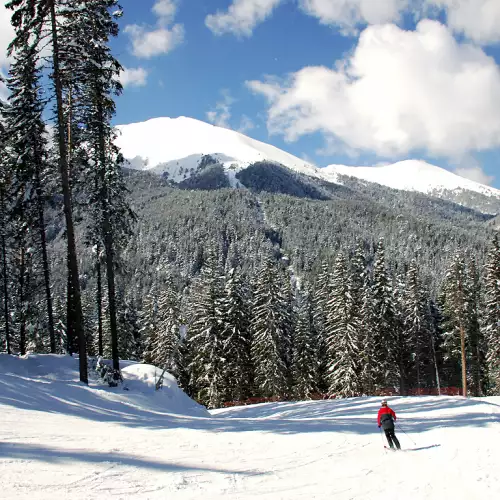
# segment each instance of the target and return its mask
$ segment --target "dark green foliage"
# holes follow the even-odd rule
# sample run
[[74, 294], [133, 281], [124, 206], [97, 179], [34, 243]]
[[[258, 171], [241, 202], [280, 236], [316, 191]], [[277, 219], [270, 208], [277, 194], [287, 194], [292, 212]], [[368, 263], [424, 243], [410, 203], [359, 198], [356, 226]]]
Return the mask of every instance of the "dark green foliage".
[[230, 184], [228, 179], [224, 172], [223, 166], [216, 164], [214, 165], [210, 165], [187, 179], [179, 183], [179, 188], [184, 189], [213, 190], [225, 188], [229, 188]]
[[318, 184], [310, 178], [292, 171], [289, 169], [278, 164], [266, 162], [257, 162], [235, 175], [237, 179], [247, 188], [257, 192], [280, 193], [299, 197], [323, 200], [328, 199], [328, 194], [324, 192]]
[[255, 281], [251, 328], [253, 337], [252, 346], [252, 358], [255, 369], [255, 383], [260, 396], [278, 396], [285, 397], [289, 392], [288, 366], [289, 344], [290, 340], [288, 327], [290, 323], [289, 306], [284, 289], [284, 285], [276, 264], [269, 258], [259, 272]]

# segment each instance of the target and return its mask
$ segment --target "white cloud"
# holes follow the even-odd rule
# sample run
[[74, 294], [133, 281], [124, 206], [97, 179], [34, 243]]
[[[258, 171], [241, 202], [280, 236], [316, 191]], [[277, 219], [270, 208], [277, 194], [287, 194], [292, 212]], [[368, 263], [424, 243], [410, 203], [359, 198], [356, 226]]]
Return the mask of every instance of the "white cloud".
[[170, 52], [183, 42], [184, 38], [184, 29], [182, 24], [176, 24], [171, 29], [162, 27], [153, 30], [149, 30], [143, 26], [135, 25], [130, 25], [126, 26], [124, 31], [131, 36], [133, 47], [132, 52], [136, 57], [148, 59], [161, 54], [166, 54]]
[[225, 128], [231, 128], [229, 123], [232, 115], [231, 112], [231, 107], [235, 100], [236, 99], [232, 98], [228, 90], [222, 90], [222, 99], [216, 103], [215, 108], [207, 112], [206, 115], [209, 122], [217, 126]]
[[489, 175], [485, 173], [481, 167], [477, 166], [473, 167], [467, 167], [454, 169], [456, 174], [473, 181], [486, 185], [490, 185], [494, 182], [494, 177]]
[[124, 87], [139, 87], [147, 85], [147, 78], [148, 74], [147, 70], [141, 67], [135, 68], [128, 68], [124, 67], [121, 73], [119, 78], [121, 83]]
[[448, 26], [454, 31], [458, 33], [462, 33], [470, 39], [481, 44], [500, 42], [500, 0], [425, 0], [426, 7], [437, 7], [446, 10]]
[[273, 11], [283, 0], [233, 0], [233, 2], [228, 8], [227, 12], [219, 11], [216, 14], [208, 15], [205, 20], [205, 24], [214, 34], [219, 35], [230, 33], [240, 36], [251, 36], [253, 30], [256, 26], [264, 21], [271, 15]]
[[303, 0], [299, 0], [300, 6], [304, 12], [319, 19], [322, 24], [333, 25], [339, 26], [345, 32], [353, 32], [357, 26], [371, 24], [377, 24], [400, 21], [402, 13], [409, 7], [410, 0]]
[[426, 151], [434, 155], [460, 157], [468, 152], [493, 148], [500, 145], [500, 70], [493, 58], [487, 56], [480, 48], [457, 42], [446, 27], [434, 21], [424, 20], [419, 23], [415, 32], [406, 32], [393, 25], [370, 26], [362, 33], [354, 53], [347, 59], [338, 63], [336, 69], [324, 67], [306, 67], [290, 76], [286, 81], [269, 78], [264, 81], [246, 82], [250, 89], [265, 96], [269, 102], [268, 127], [271, 133], [284, 135], [287, 140], [293, 141], [306, 134], [322, 132], [329, 144], [341, 143], [347, 149], [370, 151], [388, 157], [407, 154], [412, 151]]
[[148, 59], [162, 54], [166, 54], [172, 51], [184, 41], [185, 32], [183, 24], [176, 24], [171, 26], [177, 12], [178, 4], [178, 0], [156, 0], [152, 9], [158, 19], [156, 26], [152, 28], [147, 26], [134, 24], [125, 26], [124, 32], [128, 34], [132, 41], [132, 52], [136, 57]]
[[254, 129], [255, 125], [252, 119], [246, 115], [243, 115], [241, 119], [240, 124], [238, 128], [238, 132], [245, 134], [249, 131]]
[[160, 22], [169, 23], [173, 22], [173, 18], [174, 19], [177, 12], [178, 4], [178, 0], [156, 0], [152, 10], [159, 18]]

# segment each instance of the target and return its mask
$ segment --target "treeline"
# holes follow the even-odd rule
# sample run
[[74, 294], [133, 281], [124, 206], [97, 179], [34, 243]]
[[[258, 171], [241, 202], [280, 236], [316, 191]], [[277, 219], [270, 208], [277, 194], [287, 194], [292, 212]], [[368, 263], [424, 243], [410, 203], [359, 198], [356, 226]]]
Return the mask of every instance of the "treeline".
[[[114, 132], [110, 122], [115, 112], [114, 98], [122, 89], [119, 78], [122, 68], [109, 50], [109, 40], [118, 34], [117, 20], [122, 13], [116, 0], [10, 0], [6, 5], [12, 12], [12, 24], [16, 34], [7, 51], [13, 60], [6, 82], [9, 93], [8, 102], [1, 105], [0, 155], [0, 233], [2, 274], [3, 346], [6, 351], [23, 354], [30, 350], [43, 350], [48, 337], [48, 352], [59, 352], [63, 335], [65, 350], [79, 353], [81, 381], [87, 382], [87, 339], [81, 293], [81, 279], [75, 223], [79, 221], [85, 245], [91, 249], [98, 279], [98, 306], [104, 318], [102, 287], [105, 278], [107, 291], [107, 317], [110, 325], [113, 362], [118, 368], [118, 346], [115, 272], [123, 245], [129, 233], [133, 215], [128, 206], [121, 166], [123, 159], [114, 144]], [[56, 269], [49, 261], [47, 221], [55, 217], [62, 213], [64, 237], [63, 261]], [[64, 295], [54, 295], [52, 273], [66, 268]], [[65, 309], [64, 336], [57, 318], [62, 316], [56, 309]], [[55, 116], [51, 127], [47, 127], [45, 116]]]
[[[391, 273], [386, 259], [383, 240], [379, 241], [373, 259], [369, 259], [364, 246], [360, 245], [348, 255], [339, 253], [332, 266], [325, 262], [315, 282], [297, 282], [290, 274], [289, 268], [273, 259], [266, 260], [256, 275], [248, 276], [238, 268], [225, 269], [216, 252], [210, 255], [185, 304], [185, 314], [181, 313], [182, 298], [177, 295], [171, 283], [150, 296], [144, 313], [146, 361], [168, 367], [188, 393], [211, 408], [219, 406], [225, 401], [240, 400], [252, 396], [308, 399], [314, 392], [325, 392], [338, 397], [372, 394], [381, 389], [392, 388], [405, 395], [409, 389], [449, 386], [463, 386], [465, 393], [477, 396], [498, 393], [500, 329], [500, 246], [495, 237], [484, 270], [478, 269], [473, 258], [460, 252], [452, 258], [439, 297], [433, 298], [422, 279], [417, 262], [413, 260], [398, 274]], [[369, 260], [374, 262], [372, 268], [366, 267]]]

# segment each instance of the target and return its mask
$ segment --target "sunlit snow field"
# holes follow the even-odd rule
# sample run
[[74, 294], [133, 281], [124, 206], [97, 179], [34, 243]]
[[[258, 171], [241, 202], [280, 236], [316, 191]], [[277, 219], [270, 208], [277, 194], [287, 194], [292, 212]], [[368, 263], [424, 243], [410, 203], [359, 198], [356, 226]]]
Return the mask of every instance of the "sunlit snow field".
[[0, 354], [0, 499], [85, 499], [89, 498], [154, 499], [352, 499], [500, 499], [500, 398], [466, 399], [459, 397], [430, 397], [390, 398], [389, 403], [397, 413], [406, 434], [398, 432], [404, 452], [387, 452], [375, 421], [380, 398], [358, 398], [342, 400], [266, 404], [213, 411], [209, 413], [178, 390], [174, 378], [167, 377], [162, 391], [154, 392], [154, 384], [159, 372], [150, 366], [124, 363], [125, 388], [109, 389], [92, 382], [88, 388], [78, 382], [77, 361], [69, 357], [31, 356], [25, 360]]

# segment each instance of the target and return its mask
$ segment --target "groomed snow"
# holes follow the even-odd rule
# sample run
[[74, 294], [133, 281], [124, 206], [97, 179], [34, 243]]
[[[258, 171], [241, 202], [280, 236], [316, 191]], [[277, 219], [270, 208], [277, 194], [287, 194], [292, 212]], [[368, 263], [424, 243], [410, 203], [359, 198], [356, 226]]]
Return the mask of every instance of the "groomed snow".
[[488, 196], [495, 196], [500, 198], [500, 190], [481, 184], [457, 175], [449, 171], [420, 160], [405, 160], [394, 164], [372, 167], [354, 167], [338, 165], [331, 165], [321, 170], [325, 179], [334, 182], [338, 182], [338, 175], [352, 176], [366, 181], [381, 184], [395, 189], [420, 192], [429, 194], [444, 190], [455, 190], [459, 189], [472, 191]]
[[500, 498], [500, 398], [470, 399], [446, 397], [389, 398], [407, 434], [397, 432], [405, 452], [386, 452], [375, 421], [380, 398], [358, 398], [346, 400], [267, 404], [213, 411], [211, 418], [187, 405], [185, 414], [168, 413], [168, 399], [150, 391], [156, 372], [131, 363], [125, 370], [130, 391], [82, 386], [77, 380], [76, 361], [69, 358], [38, 356], [19, 360], [0, 354], [0, 475], [2, 499], [63, 499], [116, 498], [185, 500], [189, 499], [274, 500], [316, 499], [417, 500], [428, 499], [481, 500]]

